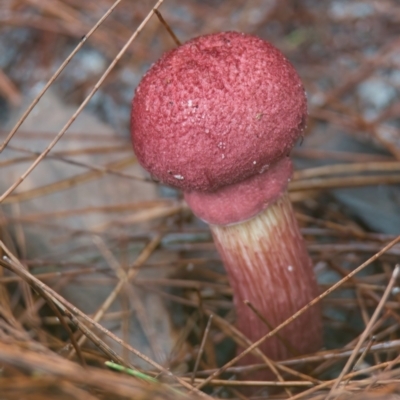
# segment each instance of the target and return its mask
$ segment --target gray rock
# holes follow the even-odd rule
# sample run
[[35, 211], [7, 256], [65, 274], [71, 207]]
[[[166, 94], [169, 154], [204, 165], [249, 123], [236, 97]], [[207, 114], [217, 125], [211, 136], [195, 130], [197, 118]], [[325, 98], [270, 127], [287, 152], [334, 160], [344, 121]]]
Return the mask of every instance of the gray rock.
[[[143, 225], [130, 225], [126, 223], [130, 215], [99, 212], [72, 213], [65, 217], [42, 217], [31, 224], [26, 220], [42, 214], [70, 212], [74, 210], [153, 200], [159, 197], [155, 185], [106, 174], [100, 177], [44, 195], [37, 196], [3, 206], [2, 211], [8, 217], [17, 217], [17, 224], [23, 228], [25, 246], [15, 241], [26, 258], [52, 261], [52, 266], [45, 268], [36, 268], [34, 272], [47, 271], [59, 271], [63, 264], [76, 263], [107, 268], [106, 273], [85, 274], [67, 279], [67, 283], [59, 288], [60, 278], [50, 283], [68, 300], [86, 313], [93, 315], [113, 290], [117, 281], [116, 275], [103, 258], [92, 240], [96, 233], [103, 237], [107, 246], [107, 237], [115, 237], [117, 231], [126, 237], [142, 234]], [[130, 344], [157, 361], [163, 362], [170, 352], [175, 341], [175, 334], [164, 299], [151, 292], [131, 287], [127, 292], [130, 313], [128, 319]], [[65, 104], [50, 90], [34, 109], [0, 157], [1, 162], [27, 155], [14, 149], [21, 148], [41, 152], [58, 132], [76, 109]], [[84, 110], [59, 143], [55, 146], [54, 151], [66, 151], [120, 144], [132, 149], [128, 139], [117, 137], [112, 129]], [[16, 190], [14, 194], [28, 193], [40, 187], [53, 184], [86, 172], [88, 169], [46, 157]], [[67, 156], [76, 160], [94, 165], [102, 165], [132, 156], [130, 151], [99, 154], [84, 153], [78, 156]], [[25, 171], [33, 160], [2, 167], [0, 187], [2, 193]], [[131, 239], [126, 247], [128, 260], [135, 260], [143, 245]], [[103, 325], [122, 337], [121, 317], [102, 321]], [[164, 276], [169, 273], [167, 268], [154, 270], [148, 269], [138, 273], [138, 277]], [[7, 125], [2, 128], [7, 132], [11, 128], [27, 105], [28, 99], [20, 111], [13, 112]], [[132, 164], [123, 171], [143, 178], [143, 172], [137, 164]], [[139, 305], [147, 317], [147, 331], [139, 321], [135, 312]], [[118, 312], [123, 310], [119, 295], [107, 312]], [[150, 330], [157, 349], [156, 354], [147, 338]], [[7, 236], [15, 234], [14, 223], [7, 227]], [[117, 248], [110, 248], [117, 260], [121, 257]], [[164, 262], [173, 259], [174, 254], [163, 255]], [[117, 222], [122, 225], [114, 230]], [[0, 143], [5, 139], [0, 134]]]

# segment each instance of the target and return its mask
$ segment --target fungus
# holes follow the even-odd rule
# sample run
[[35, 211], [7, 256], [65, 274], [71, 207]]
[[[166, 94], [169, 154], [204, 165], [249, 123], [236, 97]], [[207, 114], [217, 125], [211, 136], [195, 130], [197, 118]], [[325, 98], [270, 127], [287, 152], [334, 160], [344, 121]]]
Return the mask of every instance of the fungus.
[[[298, 74], [281, 52], [267, 42], [255, 36], [233, 32], [224, 32], [198, 37], [163, 55], [144, 76], [137, 89], [132, 105], [131, 128], [134, 150], [141, 165], [163, 183], [183, 190], [185, 199], [196, 216], [209, 223], [215, 243], [225, 266], [233, 291], [237, 317], [237, 326], [250, 340], [255, 341], [288, 318], [319, 294], [310, 259], [299, 230], [287, 192], [288, 183], [292, 175], [292, 165], [289, 154], [297, 139], [304, 133], [307, 109], [305, 92]], [[279, 360], [292, 355], [293, 349], [300, 354], [312, 352], [321, 347], [322, 327], [320, 310], [317, 306], [311, 308], [261, 345], [260, 349], [272, 359]], [[247, 300], [266, 319], [267, 325], [246, 304]], [[250, 355], [246, 362], [254, 360]]]

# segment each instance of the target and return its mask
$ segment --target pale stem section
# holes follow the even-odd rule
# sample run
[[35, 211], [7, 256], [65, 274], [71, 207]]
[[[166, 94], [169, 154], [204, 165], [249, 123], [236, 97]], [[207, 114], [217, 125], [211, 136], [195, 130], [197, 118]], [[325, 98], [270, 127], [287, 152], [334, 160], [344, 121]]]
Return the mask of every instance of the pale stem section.
[[[288, 195], [284, 194], [280, 199], [257, 216], [245, 222], [227, 226], [211, 226], [215, 242], [224, 263], [233, 290], [237, 316], [237, 326], [250, 340], [256, 341], [270, 330], [243, 301], [248, 300], [265, 318], [271, 326], [275, 327], [287, 319], [318, 295], [318, 290], [310, 259], [298, 227]], [[304, 354], [318, 350], [322, 344], [322, 325], [320, 308], [314, 306], [278, 333], [282, 339], [275, 336], [265, 341], [260, 348], [267, 356], [275, 360], [281, 360], [299, 354]], [[243, 361], [243, 364], [261, 361], [251, 356]]]

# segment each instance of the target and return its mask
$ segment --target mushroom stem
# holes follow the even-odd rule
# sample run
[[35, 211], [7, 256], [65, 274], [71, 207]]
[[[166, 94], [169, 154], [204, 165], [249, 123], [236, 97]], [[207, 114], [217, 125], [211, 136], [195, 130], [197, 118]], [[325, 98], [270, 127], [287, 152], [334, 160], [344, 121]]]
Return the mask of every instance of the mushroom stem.
[[[210, 225], [217, 248], [223, 260], [233, 290], [239, 330], [251, 340], [255, 341], [283, 322], [318, 295], [318, 290], [311, 263], [305, 244], [303, 240], [287, 193], [285, 193], [274, 203], [251, 219], [237, 224], [221, 226]], [[259, 348], [271, 359], [280, 360], [296, 355], [316, 351], [321, 345], [322, 329], [320, 308], [314, 306], [284, 328], [276, 335], [266, 340]], [[251, 355], [241, 360], [243, 365], [258, 361]], [[246, 303], [250, 302], [266, 322], [262, 321]]]

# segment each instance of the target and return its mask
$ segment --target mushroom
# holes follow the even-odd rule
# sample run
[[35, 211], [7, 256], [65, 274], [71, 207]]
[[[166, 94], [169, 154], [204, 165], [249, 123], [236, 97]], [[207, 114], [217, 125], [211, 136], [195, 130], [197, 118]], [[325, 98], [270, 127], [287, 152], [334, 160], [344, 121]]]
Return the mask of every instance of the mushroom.
[[[132, 105], [131, 130], [134, 150], [141, 165], [163, 183], [183, 190], [185, 199], [195, 215], [209, 223], [215, 243], [225, 266], [233, 292], [239, 330], [254, 342], [280, 324], [318, 295], [318, 290], [311, 262], [299, 230], [287, 192], [288, 183], [292, 175], [292, 165], [289, 154], [297, 139], [302, 136], [305, 127], [307, 110], [305, 91], [298, 74], [281, 52], [267, 42], [255, 36], [236, 32], [225, 32], [198, 37], [163, 55], [144, 76], [136, 90]], [[295, 354], [302, 354], [318, 350], [322, 341], [321, 311], [317, 306], [311, 308], [259, 347], [271, 359], [279, 360]], [[246, 302], [251, 304], [263, 318], [250, 309]], [[251, 356], [246, 362], [254, 360]]]

